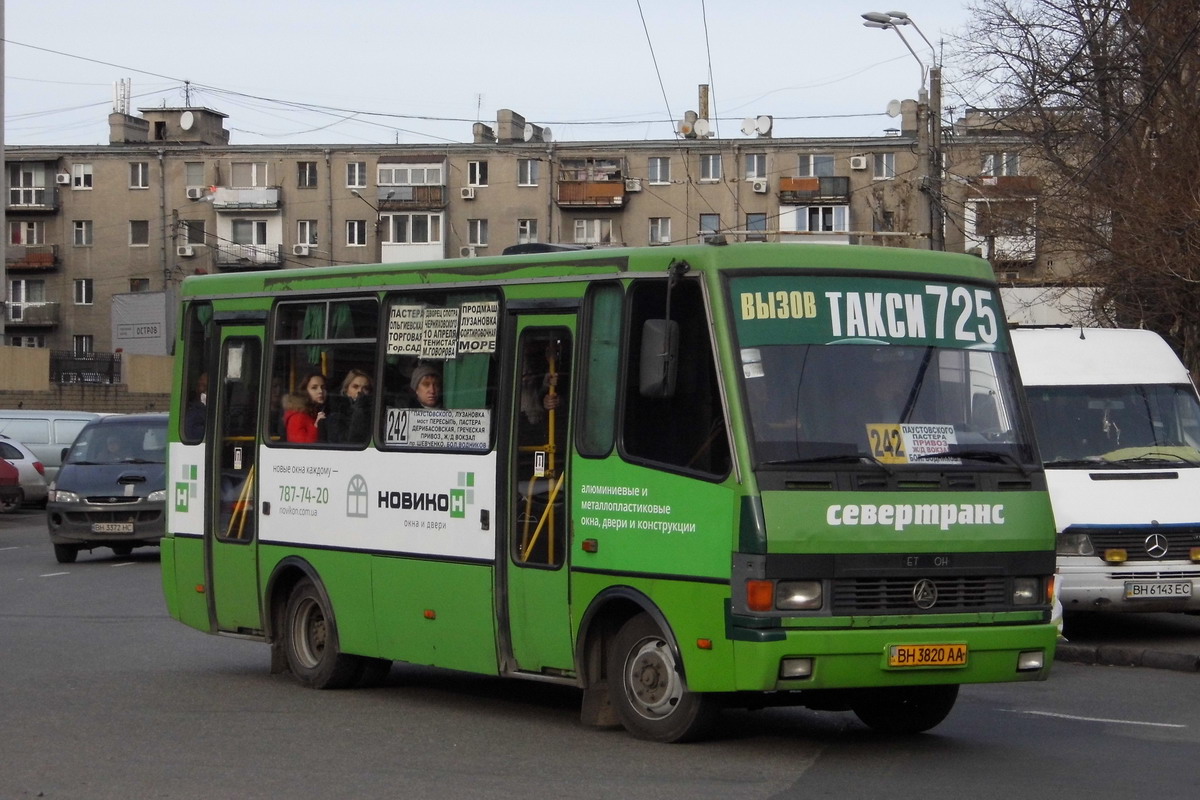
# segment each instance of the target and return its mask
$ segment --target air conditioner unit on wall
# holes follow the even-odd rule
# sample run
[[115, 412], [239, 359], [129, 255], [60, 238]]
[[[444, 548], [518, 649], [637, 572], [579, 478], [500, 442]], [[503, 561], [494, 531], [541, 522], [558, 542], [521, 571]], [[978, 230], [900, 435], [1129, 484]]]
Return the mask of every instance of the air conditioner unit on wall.
[[475, 199], [476, 193], [475, 187], [462, 187], [460, 191], [462, 200], [471, 200]]
[[476, 250], [475, 246], [461, 246], [460, 249], [460, 257], [476, 257]]
[[865, 170], [868, 166], [868, 157], [864, 155], [859, 155], [855, 156], [851, 156], [849, 161], [851, 170]]
[[765, 179], [754, 179], [752, 182], [752, 190], [756, 193], [766, 193], [769, 188], [769, 182]]
[[642, 191], [642, 182], [640, 178], [631, 178], [625, 180], [625, 188], [626, 192], [638, 192]]
[[186, 190], [186, 195], [188, 199], [197, 200], [204, 197], [205, 190], [201, 187], [188, 187]]
[[58, 173], [55, 177], [56, 183], [60, 185], [67, 185], [71, 183], [71, 175], [68, 173]]
[[194, 247], [190, 245], [181, 245], [177, 247], [177, 257], [193, 257], [195, 253]]
[[298, 256], [309, 256], [311, 252], [312, 246], [309, 244], [295, 244], [293, 247], [293, 255]]

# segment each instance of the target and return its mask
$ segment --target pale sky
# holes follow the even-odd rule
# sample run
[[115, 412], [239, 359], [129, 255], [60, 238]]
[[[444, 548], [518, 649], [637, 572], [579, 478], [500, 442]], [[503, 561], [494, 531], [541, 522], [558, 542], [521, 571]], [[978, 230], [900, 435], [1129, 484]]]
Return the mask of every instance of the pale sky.
[[[473, 121], [494, 124], [497, 108], [511, 108], [531, 122], [550, 127], [558, 141], [669, 139], [685, 111], [698, 109], [698, 85], [710, 83], [713, 126], [721, 138], [740, 139], [743, 118], [773, 115], [775, 136], [878, 136], [897, 122], [884, 114], [890, 100], [916, 97], [922, 68], [894, 31], [862, 27], [861, 12], [903, 10], [934, 45], [961, 28], [966, 15], [962, 0], [886, 0], [898, 5], [871, 5], [879, 0], [608, 0], [515, 0], [505, 3], [470, 0], [344, 0], [334, 3], [311, 0], [110, 0], [2, 0], [5, 10], [5, 142], [10, 145], [106, 144], [115, 81], [132, 80], [133, 108], [186, 105], [185, 82], [191, 82], [191, 104], [225, 112], [232, 144], [358, 144], [470, 142]], [[900, 30], [926, 66], [933, 52], [910, 25]], [[947, 71], [944, 104], [962, 106]]]

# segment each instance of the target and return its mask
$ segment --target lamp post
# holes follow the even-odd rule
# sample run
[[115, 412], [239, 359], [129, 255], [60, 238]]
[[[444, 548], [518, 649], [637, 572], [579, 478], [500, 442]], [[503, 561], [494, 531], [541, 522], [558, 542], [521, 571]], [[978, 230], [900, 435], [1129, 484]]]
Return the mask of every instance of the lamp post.
[[[901, 11], [875, 12], [862, 13], [864, 27], [894, 31], [917, 62], [921, 70], [921, 82], [918, 95], [918, 152], [926, 166], [926, 176], [920, 188], [927, 204], [930, 235], [930, 250], [944, 250], [943, 216], [941, 200], [941, 82], [936, 50], [925, 35], [907, 13]], [[927, 66], [900, 30], [900, 26], [911, 26], [931, 50], [931, 66]]]

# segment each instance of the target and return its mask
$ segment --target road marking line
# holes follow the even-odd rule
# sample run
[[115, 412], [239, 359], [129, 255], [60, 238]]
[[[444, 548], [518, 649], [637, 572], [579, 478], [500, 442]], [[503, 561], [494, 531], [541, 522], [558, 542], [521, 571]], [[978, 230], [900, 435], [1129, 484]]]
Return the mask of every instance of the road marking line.
[[122, 562], [120, 563], [112, 564], [111, 567], [123, 567], [132, 565], [137, 562]]
[[63, 572], [49, 573], [40, 575], [39, 577], [54, 577], [66, 575], [71, 574], [65, 571]]
[[0, 547], [0, 551], [20, 549], [20, 547], [18, 546], [11, 546], [7, 547]]
[[1117, 719], [1088, 717], [1043, 711], [1034, 711], [1014, 709], [1010, 712], [1034, 716], [1040, 716], [1078, 721], [1132, 725], [1170, 728], [1186, 728], [1188, 725]]

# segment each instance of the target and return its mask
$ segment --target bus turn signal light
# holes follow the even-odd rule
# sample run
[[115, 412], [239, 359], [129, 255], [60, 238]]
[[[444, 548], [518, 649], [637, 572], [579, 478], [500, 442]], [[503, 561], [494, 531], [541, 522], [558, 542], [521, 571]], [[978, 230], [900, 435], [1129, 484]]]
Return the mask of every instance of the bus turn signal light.
[[753, 611], [769, 611], [773, 609], [774, 603], [774, 582], [767, 580], [747, 580], [746, 585], [746, 597], [747, 607]]
[[1128, 557], [1126, 549], [1118, 548], [1109, 548], [1104, 551], [1103, 556], [1105, 562], [1112, 563], [1125, 563]]

